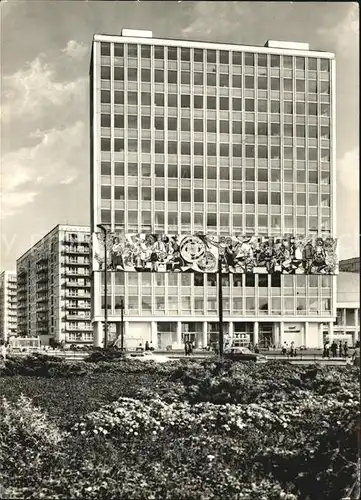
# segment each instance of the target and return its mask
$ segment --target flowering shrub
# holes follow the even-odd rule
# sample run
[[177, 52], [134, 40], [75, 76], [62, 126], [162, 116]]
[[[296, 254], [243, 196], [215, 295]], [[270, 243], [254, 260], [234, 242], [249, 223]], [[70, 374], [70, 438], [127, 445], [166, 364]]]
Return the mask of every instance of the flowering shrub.
[[74, 363], [68, 362], [59, 357], [40, 354], [33, 354], [25, 357], [19, 357], [15, 356], [7, 358], [4, 365], [0, 370], [0, 376], [6, 376], [23, 375], [27, 376], [56, 377], [60, 377], [83, 376], [89, 373], [89, 367], [83, 362], [78, 362]]
[[[359, 405], [359, 369], [308, 367], [277, 363], [262, 365], [220, 362], [215, 360], [173, 362], [161, 365], [134, 361], [115, 360], [87, 364], [87, 376], [74, 378], [6, 377], [0, 383], [8, 396], [0, 408], [0, 449], [6, 498], [37, 498], [204, 499], [229, 498], [249, 500], [299, 500], [340, 499], [347, 495], [357, 479], [360, 410]], [[28, 399], [15, 397], [21, 390], [36, 400], [37, 407]], [[47, 407], [48, 417], [39, 407]], [[26, 446], [16, 445], [25, 441]]]

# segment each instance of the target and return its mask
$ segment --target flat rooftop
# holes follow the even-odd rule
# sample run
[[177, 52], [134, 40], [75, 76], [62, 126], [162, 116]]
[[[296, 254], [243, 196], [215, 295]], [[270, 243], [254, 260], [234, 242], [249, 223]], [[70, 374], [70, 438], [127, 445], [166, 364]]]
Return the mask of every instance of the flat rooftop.
[[100, 41], [134, 43], [139, 43], [153, 45], [163, 45], [199, 48], [204, 48], [230, 50], [250, 50], [254, 52], [273, 54], [300, 55], [311, 55], [328, 58], [334, 58], [336, 54], [329, 52], [310, 49], [309, 44], [304, 42], [267, 40], [263, 46], [248, 45], [225, 42], [205, 41], [184, 39], [180, 38], [164, 38], [154, 37], [152, 31], [148, 30], [142, 30], [122, 29], [120, 34], [94, 34], [93, 41]]

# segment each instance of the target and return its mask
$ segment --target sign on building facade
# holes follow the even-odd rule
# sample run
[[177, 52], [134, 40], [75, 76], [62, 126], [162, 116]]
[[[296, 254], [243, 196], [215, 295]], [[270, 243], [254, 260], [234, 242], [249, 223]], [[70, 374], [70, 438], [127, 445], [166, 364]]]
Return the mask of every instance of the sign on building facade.
[[[107, 269], [111, 271], [162, 272], [190, 272], [217, 273], [219, 256], [221, 255], [222, 265], [222, 272], [226, 273], [283, 274], [337, 274], [337, 240], [333, 238], [309, 237], [268, 237], [222, 236], [198, 234], [192, 235], [159, 234], [142, 233], [138, 234], [121, 232], [107, 234]], [[105, 253], [104, 237], [103, 233], [93, 233], [93, 271], [104, 271]]]

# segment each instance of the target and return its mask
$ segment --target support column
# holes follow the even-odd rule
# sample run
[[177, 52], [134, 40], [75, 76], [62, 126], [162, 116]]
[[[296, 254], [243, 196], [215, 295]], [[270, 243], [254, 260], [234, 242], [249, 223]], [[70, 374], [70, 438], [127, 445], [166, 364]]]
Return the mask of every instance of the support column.
[[284, 323], [282, 320], [279, 324], [279, 341], [281, 348], [283, 344], [284, 332]]
[[234, 335], [234, 324], [231, 320], [229, 323], [229, 333], [230, 345], [233, 345]]
[[93, 323], [93, 346], [96, 347], [102, 347], [103, 345], [103, 326], [102, 322], [98, 321]]
[[157, 322], [153, 321], [151, 323], [151, 336], [150, 340], [154, 349], [158, 349], [159, 348], [158, 344], [157, 327]]
[[127, 342], [129, 342], [129, 321], [124, 321], [124, 347], [127, 348]]
[[355, 319], [355, 332], [353, 336], [353, 344], [354, 346], [359, 339], [359, 319], [358, 310], [356, 307], [354, 311]]
[[[321, 347], [325, 346], [324, 345], [324, 335], [325, 331], [324, 326], [322, 322], [319, 322], [318, 325], [318, 345]], [[309, 344], [310, 344], [309, 340], [308, 343]]]
[[332, 343], [334, 339], [333, 338], [333, 323], [334, 322], [330, 321], [328, 323], [328, 332], [329, 342]]
[[307, 320], [304, 324], [304, 330], [303, 341], [303, 345], [306, 347], [308, 347], [309, 341], [308, 334], [309, 336], [309, 323]]
[[257, 321], [254, 322], [253, 340], [253, 342], [254, 346], [255, 345], [259, 343], [259, 322]]
[[181, 349], [182, 347], [182, 326], [181, 321], [178, 321], [177, 324], [177, 348]]
[[206, 347], [208, 344], [208, 324], [207, 322], [203, 322], [203, 347]]
[[280, 332], [279, 323], [275, 322], [273, 326], [273, 343], [276, 347], [277, 349], [280, 345]]

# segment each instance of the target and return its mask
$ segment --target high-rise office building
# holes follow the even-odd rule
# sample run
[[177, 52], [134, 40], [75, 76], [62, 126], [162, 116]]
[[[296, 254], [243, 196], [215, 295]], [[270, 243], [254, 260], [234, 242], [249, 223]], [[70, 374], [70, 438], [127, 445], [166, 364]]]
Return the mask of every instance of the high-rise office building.
[[18, 336], [27, 337], [39, 336], [44, 343], [49, 341], [64, 342], [68, 344], [92, 344], [93, 336], [90, 314], [91, 309], [90, 292], [90, 268], [89, 227], [66, 225], [58, 225], [53, 229], [17, 260], [18, 310]]
[[[154, 38], [151, 32], [123, 30], [122, 36], [94, 35], [90, 70], [91, 102], [91, 232], [96, 231], [100, 223], [115, 231], [123, 230], [127, 233], [230, 234], [282, 236], [286, 235], [336, 237], [335, 202], [335, 54], [310, 49], [307, 43], [269, 42], [263, 47]], [[333, 335], [333, 322], [336, 317], [336, 277], [329, 275], [232, 274], [223, 278], [223, 299], [225, 330], [230, 337], [261, 344], [278, 344], [294, 340], [296, 345], [321, 346], [323, 341], [323, 323], [327, 323], [329, 337]], [[180, 346], [184, 340], [194, 340], [199, 347], [215, 338], [218, 331], [216, 275], [212, 274], [115, 272], [109, 275], [109, 321], [120, 327], [120, 299], [125, 298], [125, 337], [129, 342], [150, 341], [157, 347]], [[94, 272], [93, 316], [96, 343], [101, 342], [104, 313], [104, 273]]]
[[10, 336], [16, 335], [17, 327], [17, 285], [16, 272], [12, 271], [3, 271], [0, 275], [0, 341], [7, 341]]

